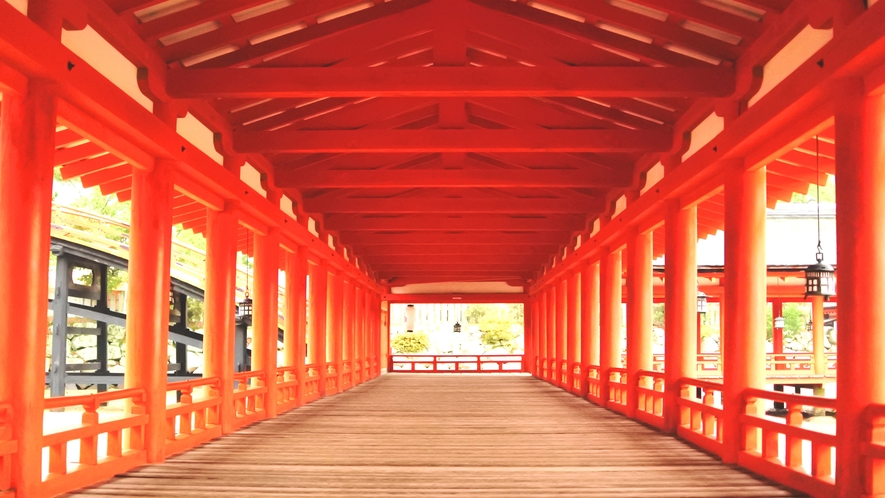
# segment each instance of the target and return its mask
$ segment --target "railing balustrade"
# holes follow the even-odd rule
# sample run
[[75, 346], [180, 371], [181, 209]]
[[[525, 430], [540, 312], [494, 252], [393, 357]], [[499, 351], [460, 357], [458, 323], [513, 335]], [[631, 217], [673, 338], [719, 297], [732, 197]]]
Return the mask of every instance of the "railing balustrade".
[[866, 460], [865, 470], [867, 474], [865, 478], [866, 485], [865, 496], [885, 496], [885, 405], [871, 405], [866, 410], [864, 417], [868, 428], [869, 440], [861, 450]]
[[166, 411], [166, 434], [165, 455], [169, 456], [184, 451], [221, 435], [220, 417], [221, 391], [220, 379], [216, 377], [210, 377], [170, 383], [165, 391], [178, 393], [179, 401], [173, 404], [167, 404]]
[[439, 373], [483, 373], [522, 372], [522, 361], [523, 355], [519, 354], [508, 355], [504, 354], [489, 354], [485, 355], [392, 355], [391, 358], [394, 372]]
[[320, 397], [320, 384], [319, 366], [316, 364], [309, 364], [305, 366], [304, 397], [304, 402], [307, 403], [315, 400]]
[[640, 370], [635, 380], [638, 394], [636, 418], [641, 421], [659, 428], [663, 429], [664, 425], [663, 410], [664, 384], [664, 374], [659, 371], [646, 371]]
[[[716, 393], [720, 393], [721, 398], [722, 384], [691, 378], [684, 378], [679, 381], [680, 389], [680, 395], [678, 402], [680, 409], [680, 422], [677, 428], [677, 434], [684, 439], [710, 452], [718, 455], [722, 455], [722, 433], [721, 420], [723, 412], [721, 405], [716, 402]], [[698, 387], [702, 390], [702, 394], [698, 397], [697, 392]]]
[[17, 441], [12, 438], [12, 430], [11, 426], [12, 420], [12, 408], [8, 405], [4, 404], [0, 406], [0, 496], [2, 496], [3, 491], [9, 489], [11, 484], [11, 456], [17, 452], [18, 448]]
[[236, 383], [236, 388], [233, 395], [234, 405], [234, 427], [239, 428], [265, 418], [265, 395], [268, 389], [265, 380], [265, 376], [263, 371], [247, 371], [235, 374], [234, 379]]
[[570, 392], [576, 394], [581, 395], [583, 386], [583, 366], [578, 362], [573, 362], [570, 367], [570, 383], [569, 388]]
[[622, 413], [627, 413], [627, 388], [628, 376], [625, 368], [610, 368], [608, 372], [609, 379], [608, 386], [608, 398], [607, 407]]
[[[123, 389], [97, 394], [48, 398], [44, 400], [44, 410], [61, 410], [67, 408], [80, 408], [84, 410], [76, 427], [50, 431], [43, 434], [43, 447], [48, 449], [48, 474], [44, 475], [40, 488], [43, 495], [54, 496], [98, 482], [146, 463], [143, 441], [144, 427], [148, 421], [144, 405], [144, 389]], [[99, 414], [98, 409], [103, 403], [125, 401], [128, 405], [122, 413]], [[70, 461], [69, 449], [80, 453], [76, 460]]]
[[[833, 458], [836, 441], [835, 431], [827, 432], [812, 429], [803, 424], [803, 407], [832, 410], [836, 409], [836, 399], [788, 394], [757, 389], [747, 389], [743, 394], [744, 406], [740, 420], [744, 437], [743, 449], [738, 458], [738, 464], [752, 471], [814, 496], [824, 497], [835, 496], [835, 487]], [[763, 401], [785, 403], [787, 411], [786, 419], [765, 416]], [[806, 448], [810, 458], [806, 458]]]
[[602, 406], [601, 390], [600, 367], [597, 365], [588, 365], [587, 370], [587, 374], [588, 391], [587, 398], [591, 401], [598, 405]]
[[300, 381], [297, 367], [293, 366], [286, 366], [277, 368], [277, 376], [276, 380], [277, 388], [277, 404], [279, 407], [278, 413], [297, 407], [299, 385]]

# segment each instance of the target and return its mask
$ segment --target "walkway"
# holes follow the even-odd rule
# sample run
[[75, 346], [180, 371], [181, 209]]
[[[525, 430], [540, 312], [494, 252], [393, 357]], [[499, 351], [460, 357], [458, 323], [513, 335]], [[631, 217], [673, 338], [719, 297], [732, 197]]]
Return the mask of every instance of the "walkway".
[[525, 376], [392, 374], [383, 376], [340, 395], [326, 398], [274, 419], [257, 424], [169, 460], [166, 464], [142, 468], [74, 496], [244, 497], [249, 496], [302, 497], [371, 497], [392, 496], [519, 497], [570, 496], [593, 497], [765, 497], [798, 495], [723, 464], [684, 443], [591, 404], [543, 382]]

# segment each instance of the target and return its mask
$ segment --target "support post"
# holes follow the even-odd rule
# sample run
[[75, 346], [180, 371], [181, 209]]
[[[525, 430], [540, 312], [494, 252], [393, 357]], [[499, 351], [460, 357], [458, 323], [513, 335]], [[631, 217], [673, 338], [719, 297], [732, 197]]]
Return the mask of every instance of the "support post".
[[344, 294], [344, 273], [338, 272], [333, 278], [331, 315], [330, 330], [331, 349], [336, 378], [337, 392], [343, 392], [343, 362], [342, 347], [344, 331], [343, 332]]
[[627, 275], [627, 346], [628, 350], [627, 357], [627, 416], [633, 418], [637, 409], [638, 401], [638, 388], [647, 386], [639, 383], [638, 372], [642, 370], [652, 370], [652, 306], [653, 302], [652, 271], [652, 232], [639, 233], [635, 231], [630, 238], [627, 247], [629, 265]]
[[309, 308], [310, 318], [310, 339], [309, 355], [311, 359], [310, 363], [317, 365], [319, 377], [319, 397], [325, 396], [326, 363], [326, 329], [327, 291], [328, 271], [324, 261], [316, 265], [312, 265], [309, 270], [310, 280], [310, 304]]
[[[541, 369], [538, 373], [539, 378], [546, 380], [549, 374], [549, 344], [548, 317], [549, 313], [547, 301], [548, 301], [548, 294], [546, 290], [539, 294], [537, 307], [538, 307], [539, 338], [538, 342], [539, 346], [539, 354], [541, 358]], [[546, 369], [543, 364], [547, 365]]]
[[51, 358], [48, 375], [50, 388], [50, 397], [65, 396], [66, 384], [67, 356], [68, 302], [72, 262], [62, 249], [53, 247], [53, 252], [57, 253], [55, 273], [55, 287], [51, 309], [53, 314], [52, 325]]
[[839, 89], [835, 118], [836, 133], [837, 213], [839, 328], [839, 373], [837, 377], [838, 398], [836, 479], [838, 496], [842, 498], [885, 494], [885, 465], [868, 462], [863, 453], [864, 444], [872, 441], [882, 444], [881, 429], [872, 432], [864, 421], [864, 411], [870, 404], [885, 404], [885, 364], [880, 357], [885, 348], [885, 334], [882, 329], [881, 310], [885, 309], [885, 280], [881, 277], [885, 271], [885, 226], [882, 221], [885, 216], [885, 171], [882, 167], [882, 159], [885, 155], [885, 95], [866, 96], [862, 81], [851, 81]]
[[265, 394], [265, 417], [272, 418], [277, 414], [277, 384], [276, 380], [278, 331], [278, 281], [279, 259], [279, 235], [276, 229], [270, 229], [266, 235], [256, 235], [254, 271], [255, 279], [253, 314], [252, 371], [263, 371], [267, 390]]
[[742, 160], [732, 160], [726, 165], [725, 186], [725, 293], [728, 297], [725, 301], [723, 353], [723, 418], [722, 423], [723, 445], [723, 461], [736, 464], [739, 452], [747, 445], [740, 424], [740, 418], [743, 413], [743, 392], [749, 388], [765, 389], [766, 302], [767, 289], [766, 282], [765, 237], [766, 215], [766, 171], [764, 167], [754, 170], [747, 170]]
[[206, 251], [206, 264], [204, 344], [205, 377], [219, 377], [221, 404], [219, 408], [219, 421], [223, 433], [233, 432], [234, 409], [233, 394], [235, 317], [236, 281], [236, 249], [237, 220], [230, 207], [226, 207], [223, 211], [208, 210], [207, 216]]
[[678, 402], [682, 394], [679, 384], [681, 378], [692, 378], [696, 377], [700, 313], [697, 313], [697, 208], [693, 206], [686, 208], [681, 207], [679, 201], [675, 200], [670, 202], [667, 208], [665, 247], [665, 314], [666, 318], [665, 337], [665, 375], [664, 418], [665, 430], [671, 433], [675, 433], [681, 421], [681, 411]]
[[569, 276], [567, 284], [567, 336], [566, 353], [568, 374], [567, 379], [568, 384], [567, 389], [571, 392], [575, 392], [575, 377], [573, 365], [580, 364], [580, 355], [581, 339], [579, 327], [579, 284], [580, 274], [576, 272]]
[[556, 294], [556, 356], [558, 361], [555, 380], [555, 385], [562, 387], [567, 387], [562, 373], [564, 364], [566, 367], [569, 360], [567, 357], [567, 339], [568, 341], [567, 314], [571, 310], [567, 309], [568, 293], [568, 277], [564, 277], [557, 285]]
[[812, 297], [812, 339], [813, 361], [813, 372], [817, 375], [824, 375], [827, 371], [827, 364], [825, 352], [824, 333], [824, 320], [823, 297], [819, 296]]
[[36, 488], [41, 480], [44, 380], [48, 302], [46, 298], [49, 269], [50, 228], [56, 119], [56, 98], [50, 84], [39, 80], [30, 80], [26, 97], [4, 93], [0, 120], [0, 239], [6, 242], [0, 245], [0, 376], [0, 402], [10, 404], [12, 408], [11, 438], [18, 441], [18, 450], [12, 457], [11, 486], [16, 489], [19, 497], [36, 496]]
[[342, 307], [342, 323], [341, 332], [342, 336], [341, 353], [341, 367], [347, 366], [350, 372], [349, 387], [355, 386], [352, 364], [353, 354], [353, 347], [352, 343], [353, 339], [353, 309], [352, 305], [354, 293], [352, 280], [348, 280], [343, 284]]
[[594, 263], [586, 266], [581, 272], [581, 294], [580, 298], [581, 322], [581, 361], [582, 367], [581, 396], [586, 397], [589, 391], [588, 369], [589, 365], [599, 365], [599, 342], [600, 338], [599, 315], [599, 263]]
[[601, 265], [600, 302], [600, 396], [603, 402], [607, 404], [609, 397], [609, 387], [612, 368], [620, 367], [621, 361], [621, 315], [622, 293], [621, 270], [622, 266], [620, 249], [603, 251], [604, 256]]
[[557, 361], [556, 334], [556, 298], [557, 284], [553, 283], [548, 288], [546, 292], [547, 324], [547, 355], [548, 359], [547, 380], [554, 385], [558, 384], [557, 369], [558, 365]]
[[300, 245], [296, 251], [287, 254], [286, 263], [286, 329], [284, 335], [284, 360], [286, 366], [294, 366], [298, 383], [295, 406], [302, 406], [304, 402], [304, 390], [306, 374], [305, 370], [306, 322], [306, 308], [307, 290], [306, 282], [308, 271], [307, 248]]
[[533, 300], [529, 300], [524, 303], [523, 322], [523, 335], [524, 349], [522, 371], [534, 374], [534, 362], [535, 354], [534, 350], [533, 323]]
[[364, 381], [362, 375], [361, 365], [362, 331], [361, 325], [362, 321], [362, 302], [363, 296], [361, 287], [355, 283], [353, 290], [352, 310], [353, 318], [351, 326], [351, 331], [353, 339], [351, 357], [351, 368], [354, 386], [360, 384]]

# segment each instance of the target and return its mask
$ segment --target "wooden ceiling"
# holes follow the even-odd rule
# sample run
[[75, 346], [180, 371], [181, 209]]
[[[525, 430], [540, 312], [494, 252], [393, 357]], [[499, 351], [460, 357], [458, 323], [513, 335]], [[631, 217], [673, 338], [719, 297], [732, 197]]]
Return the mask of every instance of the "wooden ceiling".
[[[738, 59], [790, 4], [788, 0], [327, 0], [103, 0], [168, 66], [167, 95], [208, 107], [231, 133], [223, 148], [228, 155], [261, 155], [268, 184], [296, 200], [298, 211], [314, 218], [321, 234], [329, 234], [378, 277], [393, 285], [441, 281], [504, 281], [521, 285], [532, 279], [581, 234], [588, 234], [597, 218], [610, 215], [615, 200], [643, 188], [639, 167], [682, 149], [673, 126], [695, 108], [734, 93]], [[83, 175], [84, 184], [101, 185], [104, 192], [127, 194], [127, 166], [108, 157], [73, 153], [91, 147], [65, 135], [60, 141], [64, 177]], [[814, 145], [806, 143], [769, 168], [769, 201], [785, 200], [814, 182]], [[704, 236], [722, 227], [722, 200], [716, 195], [701, 205], [698, 232]], [[182, 198], [174, 220], [200, 232], [206, 211]], [[822, 142], [823, 172], [832, 173], [832, 134]], [[79, 159], [103, 162], [98, 174]]]

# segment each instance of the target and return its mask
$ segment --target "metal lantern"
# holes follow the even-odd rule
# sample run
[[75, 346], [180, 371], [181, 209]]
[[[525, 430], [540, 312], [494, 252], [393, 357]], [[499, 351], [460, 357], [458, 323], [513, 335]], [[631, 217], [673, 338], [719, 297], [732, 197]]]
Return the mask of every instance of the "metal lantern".
[[705, 314], [708, 309], [708, 303], [707, 296], [703, 291], [698, 291], [697, 298], [697, 314]]
[[785, 321], [784, 317], [780, 316], [774, 318], [774, 327], [777, 329], [783, 329], [785, 325]]
[[247, 289], [244, 300], [237, 304], [237, 316], [245, 318], [250, 318], [252, 315], [253, 302], [249, 295], [248, 291]]
[[170, 288], [169, 297], [169, 323], [179, 323], [182, 314], [177, 301], [174, 291]]
[[456, 322], [453, 327], [453, 332], [456, 333], [460, 333], [462, 328], [459, 322]]
[[817, 251], [817, 263], [807, 267], [805, 271], [805, 297], [814, 296], [821, 296], [827, 299], [835, 294], [835, 272], [832, 266], [823, 263], [823, 255], [821, 251]]

